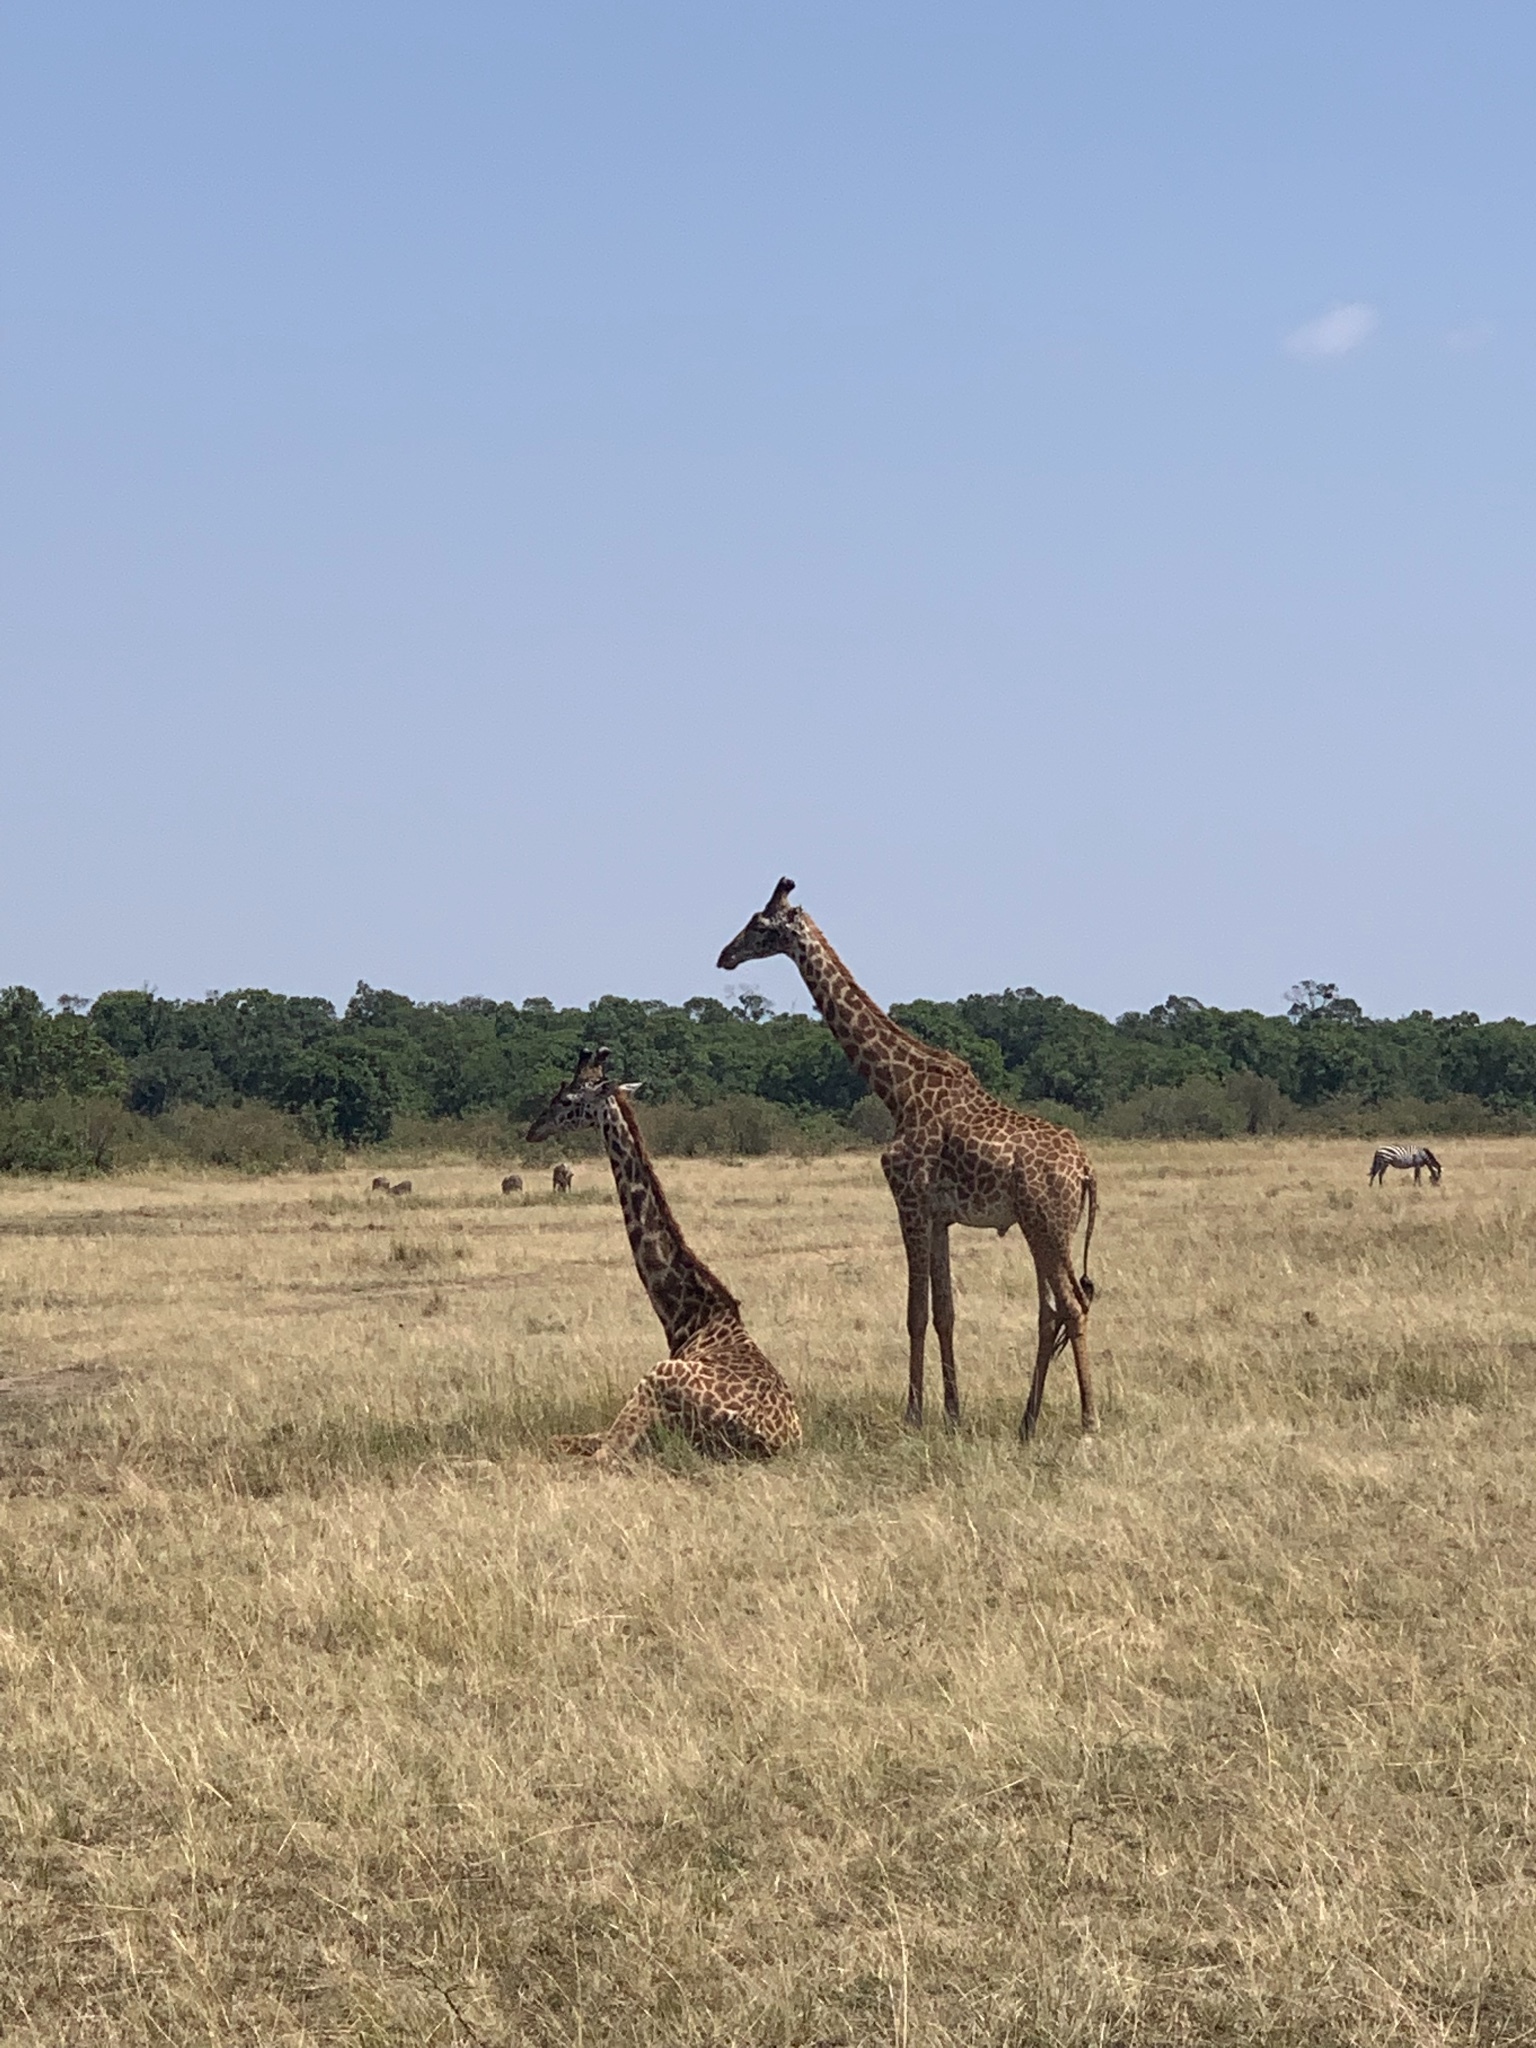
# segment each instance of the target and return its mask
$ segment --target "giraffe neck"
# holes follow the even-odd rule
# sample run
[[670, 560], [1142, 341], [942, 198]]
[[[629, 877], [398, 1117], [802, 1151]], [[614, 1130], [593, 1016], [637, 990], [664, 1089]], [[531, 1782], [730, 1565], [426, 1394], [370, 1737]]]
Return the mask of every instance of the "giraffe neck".
[[686, 1244], [650, 1160], [632, 1110], [621, 1094], [605, 1097], [600, 1122], [636, 1267], [674, 1355], [687, 1339], [723, 1313], [739, 1314], [737, 1301]]
[[964, 1063], [916, 1038], [896, 1024], [859, 985], [814, 922], [802, 912], [796, 943], [790, 952], [820, 1013], [855, 1070], [892, 1113], [899, 1114], [920, 1081], [931, 1076], [935, 1067], [958, 1068], [970, 1074]]

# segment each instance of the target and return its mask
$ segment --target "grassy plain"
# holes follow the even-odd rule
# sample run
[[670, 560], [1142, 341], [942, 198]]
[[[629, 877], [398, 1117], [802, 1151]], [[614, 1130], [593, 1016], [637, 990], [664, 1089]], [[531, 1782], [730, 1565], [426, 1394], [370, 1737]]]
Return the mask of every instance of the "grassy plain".
[[807, 1447], [773, 1467], [708, 1468], [674, 1446], [625, 1477], [549, 1458], [553, 1430], [600, 1426], [660, 1349], [600, 1163], [582, 1163], [574, 1199], [502, 1198], [488, 1169], [418, 1166], [410, 1199], [366, 1195], [365, 1175], [0, 1186], [0, 2037], [7, 2043], [861, 2044], [1504, 2043], [1536, 2041], [1536, 1844], [1531, 1647], [1536, 1635], [1536, 1142], [1447, 1142], [1444, 1187], [1365, 1189], [1369, 1145], [1295, 1141], [1097, 1148], [1103, 1205], [1094, 1263], [1104, 1438], [1080, 1442], [1071, 1369], [1055, 1371], [1037, 1444], [1017, 1445], [1034, 1313], [1033, 1275], [1019, 1240], [956, 1232], [964, 1430], [903, 1432], [902, 1268], [893, 1212], [872, 1156], [665, 1164], [683, 1227], [743, 1298], [751, 1328], [802, 1393]]

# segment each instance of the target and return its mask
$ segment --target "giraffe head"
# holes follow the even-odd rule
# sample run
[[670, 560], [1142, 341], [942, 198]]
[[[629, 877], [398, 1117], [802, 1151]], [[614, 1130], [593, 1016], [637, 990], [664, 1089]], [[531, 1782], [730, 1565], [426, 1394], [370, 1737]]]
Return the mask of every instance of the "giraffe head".
[[765, 907], [751, 918], [743, 929], [720, 953], [717, 966], [731, 972], [747, 961], [791, 952], [803, 922], [803, 912], [788, 901], [796, 883], [782, 877]]
[[572, 1077], [558, 1088], [550, 1101], [530, 1126], [526, 1136], [526, 1142], [539, 1142], [561, 1131], [585, 1127], [597, 1123], [604, 1101], [621, 1092], [632, 1092], [639, 1084], [620, 1084], [607, 1079], [606, 1068], [610, 1055], [609, 1047], [584, 1048], [580, 1051]]

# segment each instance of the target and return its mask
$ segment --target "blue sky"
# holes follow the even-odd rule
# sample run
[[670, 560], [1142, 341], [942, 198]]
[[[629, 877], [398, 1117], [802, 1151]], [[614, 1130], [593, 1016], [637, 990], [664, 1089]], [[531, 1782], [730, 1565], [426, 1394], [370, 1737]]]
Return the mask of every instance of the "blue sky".
[[[358, 977], [420, 996], [714, 992], [714, 954], [783, 873], [881, 999], [1031, 984], [1113, 1013], [1177, 992], [1274, 1010], [1298, 977], [1334, 980], [1378, 1014], [1426, 1006], [1536, 1016], [1531, 793], [1536, 556], [1536, 13], [1514, 5], [743, 5], [76, 5], [11, 6], [0, 24], [1, 979], [72, 994], [146, 982], [172, 995], [252, 984], [345, 997]], [[769, 962], [758, 985], [787, 1002], [793, 971]]]

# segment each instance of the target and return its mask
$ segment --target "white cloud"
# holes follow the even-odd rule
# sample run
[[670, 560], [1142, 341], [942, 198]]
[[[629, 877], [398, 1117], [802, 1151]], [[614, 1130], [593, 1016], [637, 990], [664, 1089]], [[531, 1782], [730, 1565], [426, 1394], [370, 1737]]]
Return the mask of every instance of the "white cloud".
[[1380, 324], [1379, 315], [1373, 307], [1361, 301], [1336, 306], [1317, 318], [1301, 326], [1285, 338], [1284, 347], [1288, 353], [1303, 360], [1320, 361], [1345, 356], [1366, 342]]

